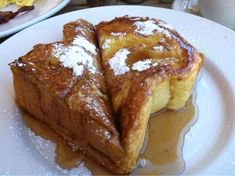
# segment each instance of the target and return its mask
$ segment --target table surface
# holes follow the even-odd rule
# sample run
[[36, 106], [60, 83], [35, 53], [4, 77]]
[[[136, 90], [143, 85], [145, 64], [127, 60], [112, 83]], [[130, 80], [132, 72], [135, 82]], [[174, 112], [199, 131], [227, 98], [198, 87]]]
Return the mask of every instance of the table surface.
[[[54, 16], [68, 12], [76, 10], [78, 10], [92, 7], [85, 1], [87, 0], [71, 0], [71, 2], [59, 12], [54, 15]], [[146, 0], [141, 3], [136, 4], [139, 5], [141, 5], [152, 6], [166, 8], [171, 8], [172, 4], [170, 3], [165, 3], [159, 0]], [[116, 4], [118, 5], [122, 5], [129, 4], [124, 1], [125, 0], [121, 1], [117, 0]], [[0, 43], [4, 42], [7, 39], [12, 36], [7, 36], [9, 37], [0, 38]]]
[[[65, 7], [62, 11], [59, 12], [59, 14], [75, 10], [87, 8], [91, 7], [89, 5], [86, 1], [87, 0], [72, 0], [69, 4], [69, 5]], [[166, 8], [171, 8], [172, 4], [170, 3], [164, 3], [163, 1], [159, 0], [145, 0], [141, 3], [138, 3], [138, 5], [141, 5], [152, 6]], [[126, 0], [119, 1], [121, 0], [117, 0], [116, 4], [119, 5], [123, 5], [127, 4], [130, 5], [124, 1]]]

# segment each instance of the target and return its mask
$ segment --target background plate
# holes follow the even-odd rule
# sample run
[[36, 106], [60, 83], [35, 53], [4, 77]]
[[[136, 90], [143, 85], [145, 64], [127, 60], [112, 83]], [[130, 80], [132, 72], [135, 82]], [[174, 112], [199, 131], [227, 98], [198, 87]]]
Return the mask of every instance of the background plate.
[[[3, 24], [0, 25], [0, 38], [17, 32], [31, 25], [49, 17], [53, 15], [57, 12], [59, 11], [71, 1], [69, 0], [39, 0], [35, 2], [35, 8], [31, 11], [27, 13], [20, 15], [11, 20], [7, 23]], [[8, 11], [8, 10], [12, 11], [16, 11], [19, 7], [18, 7], [15, 5], [10, 5], [6, 7], [1, 9], [0, 10], [1, 11]]]
[[48, 146], [43, 146], [45, 141], [39, 144], [33, 145], [31, 138], [26, 128], [22, 123], [18, 109], [14, 101], [14, 96], [11, 73], [7, 64], [30, 50], [32, 46], [38, 43], [46, 43], [62, 39], [62, 26], [68, 22], [79, 18], [83, 18], [96, 24], [104, 20], [109, 20], [117, 16], [129, 15], [136, 16], [146, 16], [158, 18], [164, 20], [176, 28], [179, 32], [183, 36], [197, 48], [204, 53], [206, 57], [200, 80], [198, 81], [196, 89], [197, 95], [196, 101], [199, 111], [199, 117], [197, 122], [186, 135], [185, 144], [183, 148], [183, 154], [186, 165], [184, 174], [194, 175], [207, 174], [214, 175], [235, 174], [235, 114], [234, 110], [235, 104], [235, 83], [234, 79], [235, 71], [235, 33], [227, 28], [205, 19], [188, 14], [170, 10], [150, 7], [132, 6], [112, 6], [106, 7], [94, 8], [67, 13], [44, 21], [22, 31], [2, 43], [0, 47], [0, 54], [1, 58], [0, 63], [0, 134], [0, 174], [8, 173], [13, 174], [78, 173], [84, 173], [85, 169], [81, 167], [73, 172], [63, 172], [54, 165], [49, 155], [54, 152], [46, 153], [41, 153], [36, 146], [49, 147], [53, 147], [52, 143]]

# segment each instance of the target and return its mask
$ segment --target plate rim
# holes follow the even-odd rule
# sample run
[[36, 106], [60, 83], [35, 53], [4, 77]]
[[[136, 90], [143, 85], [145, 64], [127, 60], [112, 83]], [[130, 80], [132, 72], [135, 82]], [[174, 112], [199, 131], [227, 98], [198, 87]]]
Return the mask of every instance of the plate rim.
[[[223, 29], [233, 33], [235, 37], [235, 31], [225, 26], [211, 20], [200, 16], [196, 15], [173, 9], [174, 8], [169, 9], [160, 7], [149, 6], [139, 5], [111, 5], [109, 6], [91, 7], [92, 8], [79, 9], [71, 11], [61, 14], [51, 17], [53, 14], [49, 15], [46, 17], [36, 22], [31, 24], [31, 25], [24, 28], [22, 28], [22, 30], [16, 33], [10, 37], [6, 40], [1, 43], [2, 44], [15, 37], [22, 32], [23, 32], [28, 29], [35, 26], [35, 25], [39, 25], [45, 21], [50, 20], [54, 20], [54, 18], [61, 18], [61, 16], [69, 16], [74, 13], [85, 11], [88, 11], [103, 8], [125, 8], [125, 7], [130, 8], [130, 7], [145, 8], [160, 9], [160, 10], [172, 12], [177, 13], [184, 15], [188, 15], [194, 18], [197, 18], [207, 23], [208, 23], [219, 26], [220, 28], [224, 28]], [[63, 2], [69, 3], [72, 0], [63, 0]], [[3, 36], [2, 37], [0, 32], [0, 38], [4, 37]], [[68, 4], [64, 4], [64, 6], [66, 5]], [[57, 13], [59, 11], [58, 9]], [[63, 8], [62, 6], [61, 9]], [[56, 13], [55, 11], [54, 13]]]
[[13, 34], [23, 29], [23, 30], [28, 27], [47, 18], [53, 15], [59, 11], [67, 5], [71, 0], [63, 0], [62, 2], [47, 12], [27, 22], [21, 24], [17, 26], [7, 30], [0, 32], [0, 38], [6, 37], [7, 36], [11, 34]]
[[[8, 43], [4, 43], [7, 41], [12, 42], [12, 40], [14, 40], [18, 35], [22, 35], [21, 32], [28, 30], [32, 30], [31, 28], [34, 26], [38, 27], [37, 26], [37, 25], [49, 20], [57, 20], [62, 17], [60, 16], [66, 15], [70, 16], [73, 15], [72, 16], [78, 12], [78, 11], [82, 11], [81, 10], [78, 10], [74, 11], [62, 14], [48, 19], [34, 25], [24, 30], [23, 30], [20, 32], [11, 37], [7, 40], [4, 42], [2, 43], [8, 45]], [[229, 31], [227, 30], [232, 31], [231, 35], [235, 37], [235, 32], [228, 28], [219, 24], [203, 18], [204, 19], [200, 19], [202, 20], [206, 22], [206, 21], [210, 21], [210, 23], [215, 23], [217, 27], [221, 28], [221, 26], [224, 30]], [[183, 12], [174, 11], [174, 13], [184, 13], [182, 14], [189, 16], [187, 15], [191, 15], [192, 14], [187, 14]], [[198, 18], [198, 17], [193, 15], [193, 18]], [[234, 88], [235, 84], [231, 84], [232, 88], [233, 86]], [[156, 7], [149, 7], [152, 8], [158, 8]], [[122, 9], [125, 6], [121, 6]], [[103, 7], [97, 7], [100, 8], [105, 8]], [[82, 9], [85, 10], [90, 10], [88, 9]], [[170, 10], [168, 9], [162, 9], [165, 10]], [[235, 93], [232, 97], [234, 98]], [[163, 8], [159, 8], [157, 9], [161, 9]], [[144, 8], [146, 8], [145, 6]], [[71, 13], [75, 13], [73, 14]], [[199, 18], [201, 18], [200, 16]], [[1, 45], [0, 47], [1, 49]], [[1, 54], [1, 50], [0, 52]], [[66, 17], [67, 19], [67, 16]]]

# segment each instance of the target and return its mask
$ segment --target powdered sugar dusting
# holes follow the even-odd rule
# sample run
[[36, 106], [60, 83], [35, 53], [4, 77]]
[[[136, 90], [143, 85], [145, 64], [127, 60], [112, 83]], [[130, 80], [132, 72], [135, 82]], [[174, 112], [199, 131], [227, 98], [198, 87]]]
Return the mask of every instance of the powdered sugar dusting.
[[77, 76], [81, 76], [86, 69], [93, 74], [97, 73], [96, 72], [96, 68], [93, 63], [94, 61], [92, 57], [87, 51], [91, 52], [92, 54], [96, 54], [96, 47], [84, 38], [82, 37], [76, 37], [72, 43], [71, 45], [65, 47], [63, 44], [59, 43], [54, 44], [53, 46], [52, 55], [56, 57], [63, 65], [65, 67], [69, 68], [73, 70], [73, 74]]
[[148, 59], [144, 60], [143, 61], [141, 60], [137, 62], [132, 65], [132, 70], [142, 71], [150, 68], [152, 63], [152, 60], [151, 59]]
[[164, 65], [164, 66], [168, 65], [172, 65], [178, 62], [178, 59], [173, 57], [164, 58], [160, 59], [147, 58], [143, 60], [140, 60], [134, 63], [133, 65], [129, 67], [126, 63], [126, 59], [127, 59], [130, 52], [129, 50], [124, 48], [125, 49], [121, 49], [117, 52], [115, 54], [109, 61], [110, 68], [113, 70], [115, 76], [120, 75], [122, 75], [130, 71], [130, 70], [139, 71], [143, 71], [159, 65]]
[[163, 27], [151, 20], [146, 20], [148, 21], [137, 21], [133, 24], [136, 28], [135, 32], [146, 36], [153, 35], [153, 32], [156, 31], [159, 33], [163, 33], [166, 37], [171, 37], [171, 35], [168, 30], [164, 29]]
[[125, 61], [126, 61], [127, 57], [130, 53], [130, 51], [126, 49], [121, 49], [117, 52], [116, 52], [114, 56], [109, 60], [109, 64], [111, 68], [114, 72], [114, 74], [115, 76], [124, 74], [130, 71], [130, 69], [127, 65]]
[[172, 30], [174, 30], [174, 28], [165, 22], [163, 21], [159, 21], [158, 25], [159, 23], [159, 26]]
[[103, 44], [102, 47], [102, 49], [106, 49], [110, 47], [110, 44], [111, 40], [110, 39], [106, 39]]
[[161, 45], [156, 45], [158, 46], [153, 46], [153, 49], [157, 51], [161, 51], [160, 52], [164, 50], [164, 47]]
[[79, 26], [78, 25], [75, 29], [75, 31], [78, 31], [84, 35], [86, 35], [86, 34], [83, 28]]
[[173, 57], [168, 57], [170, 58], [156, 59], [147, 59], [138, 61], [132, 65], [131, 69], [134, 70], [139, 71], [143, 71], [159, 65], [164, 65], [164, 66], [168, 65], [172, 65], [178, 62], [178, 59]]
[[[27, 128], [22, 120], [22, 113], [18, 108], [14, 107], [14, 109], [0, 109], [0, 113], [9, 120], [9, 133], [15, 147], [11, 154], [16, 156], [16, 162], [25, 162], [25, 157], [27, 158], [29, 154], [33, 158], [41, 162], [41, 166], [32, 173], [35, 175], [76, 175], [81, 176], [85, 175], [88, 176], [92, 175], [90, 171], [86, 168], [84, 162], [79, 162], [75, 167], [71, 169], [63, 169], [57, 165], [55, 159], [56, 155], [55, 151], [57, 145], [52, 142], [37, 135], [28, 128]], [[12, 175], [15, 173], [7, 170], [1, 174]], [[34, 167], [35, 163], [32, 163]]]
[[18, 65], [16, 66], [21, 67], [26, 66], [26, 64], [24, 63], [18, 63]]
[[34, 145], [34, 146], [39, 152], [42, 157], [51, 162], [54, 162], [55, 160], [55, 158], [56, 154], [55, 156], [56, 145], [52, 142], [41, 137], [36, 135], [29, 129], [28, 128], [28, 132], [30, 139]]
[[85, 48], [87, 50], [93, 54], [97, 54], [95, 45], [89, 42], [86, 38], [79, 36], [78, 36], [74, 39], [73, 44], [76, 45], [81, 46]]
[[79, 163], [79, 166], [75, 168], [69, 170], [63, 169], [57, 165], [57, 169], [59, 170], [64, 174], [71, 176], [90, 176], [93, 174], [85, 167], [85, 163], [83, 161], [80, 165]]
[[80, 161], [77, 166], [71, 169], [63, 169], [55, 163], [56, 154], [55, 149], [56, 151], [56, 144], [39, 136], [38, 136], [33, 132], [29, 129], [28, 128], [28, 132], [30, 139], [35, 147], [42, 157], [48, 161], [53, 165], [55, 165], [55, 168], [63, 174], [70, 175], [91, 175], [91, 172], [84, 166], [84, 162], [80, 163]]

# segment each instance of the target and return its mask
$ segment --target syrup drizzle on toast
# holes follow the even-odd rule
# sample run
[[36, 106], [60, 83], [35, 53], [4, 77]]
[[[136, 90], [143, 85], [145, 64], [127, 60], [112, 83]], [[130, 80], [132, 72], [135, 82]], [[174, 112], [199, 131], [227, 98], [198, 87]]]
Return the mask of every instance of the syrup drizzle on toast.
[[[146, 140], [139, 162], [136, 169], [131, 173], [135, 175], [142, 174], [146, 175], [149, 174], [179, 174], [184, 171], [185, 165], [182, 154], [182, 150], [184, 142], [184, 136], [189, 129], [196, 121], [198, 117], [197, 114], [197, 110], [194, 103], [194, 98], [190, 98], [186, 106], [183, 110], [179, 111], [172, 111], [166, 110], [156, 113], [152, 114], [149, 121], [149, 125], [148, 132], [146, 135]], [[23, 119], [25, 123], [35, 134], [51, 141], [56, 144], [56, 163], [61, 167], [66, 169], [70, 169], [74, 167], [77, 167], [80, 163], [85, 162], [85, 166], [90, 170], [92, 174], [111, 174], [92, 161], [87, 159], [82, 153], [78, 152], [73, 152], [64, 139], [60, 136], [46, 124], [36, 119], [25, 113], [24, 112]]]

